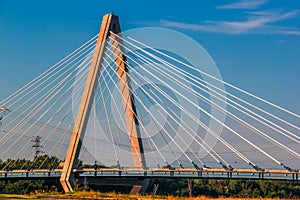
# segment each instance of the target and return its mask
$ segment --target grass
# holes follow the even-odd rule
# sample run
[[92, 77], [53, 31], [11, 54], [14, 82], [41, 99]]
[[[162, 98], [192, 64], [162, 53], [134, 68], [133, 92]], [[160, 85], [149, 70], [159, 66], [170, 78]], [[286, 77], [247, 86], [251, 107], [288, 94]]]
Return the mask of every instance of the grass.
[[[4, 194], [0, 194], [0, 199], [18, 200], [23, 199], [29, 200], [38, 199], [50, 200], [59, 199], [97, 199], [112, 200], [116, 199], [129, 200], [244, 200], [248, 199], [255, 200], [261, 200], [263, 199], [261, 198], [254, 199], [252, 198], [227, 198], [223, 197], [215, 198], [209, 198], [204, 196], [189, 198], [185, 197], [163, 196], [156, 196], [148, 195], [144, 196], [138, 195], [129, 195], [125, 194], [109, 193], [105, 193], [95, 192], [93, 191], [89, 192], [79, 191], [81, 192], [77, 192], [65, 194], [55, 193], [57, 194], [49, 194], [27, 195], [20, 195]], [[270, 200], [272, 199], [265, 198], [265, 199], [262, 200]]]
[[13, 200], [26, 199], [28, 200], [33, 199], [37, 199], [37, 197], [33, 195], [22, 195], [6, 194], [0, 194], [0, 199], [8, 199]]

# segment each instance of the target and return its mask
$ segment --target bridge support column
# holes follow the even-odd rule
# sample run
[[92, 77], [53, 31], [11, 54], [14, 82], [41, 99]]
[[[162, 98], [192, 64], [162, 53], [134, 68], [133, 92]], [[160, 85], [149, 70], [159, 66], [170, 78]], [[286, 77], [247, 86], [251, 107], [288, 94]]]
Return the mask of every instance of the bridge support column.
[[150, 181], [149, 179], [145, 179], [138, 182], [141, 182], [137, 185], [133, 185], [133, 186], [129, 194], [131, 195], [144, 194], [146, 191], [149, 185]]
[[108, 36], [110, 30], [112, 30], [113, 24], [118, 22], [115, 22], [117, 17], [111, 14], [106, 14], [103, 18], [96, 46], [94, 55], [89, 71], [83, 94], [78, 111], [74, 127], [69, 145], [64, 164], [60, 181], [63, 188], [65, 192], [72, 192], [73, 188], [71, 183], [74, 177], [72, 171], [77, 162], [79, 153], [81, 146], [81, 139], [83, 138], [86, 127], [90, 113], [92, 102], [93, 104], [94, 92], [99, 75], [102, 60], [102, 56], [105, 50], [105, 43]]
[[[139, 122], [137, 118], [137, 114], [135, 104], [134, 97], [132, 93], [132, 90], [130, 78], [128, 75], [128, 67], [126, 62], [126, 58], [122, 40], [120, 33], [118, 38], [113, 35], [110, 36], [113, 38], [112, 47], [114, 54], [116, 69], [118, 77], [119, 83], [120, 91], [122, 95], [122, 100], [126, 119], [127, 129], [130, 140], [130, 144], [133, 158], [134, 166], [135, 168], [139, 168], [146, 169], [146, 164], [141, 137], [140, 135]], [[119, 33], [121, 32], [119, 23], [115, 25], [113, 33]]]
[[[73, 192], [73, 183], [74, 177], [73, 170], [77, 162], [84, 135], [89, 117], [94, 97], [94, 93], [97, 85], [97, 80], [100, 74], [100, 69], [102, 62], [102, 58], [105, 51], [105, 44], [110, 32], [112, 32], [117, 34], [121, 32], [118, 17], [112, 14], [106, 14], [103, 18], [92, 62], [89, 71], [79, 108], [71, 138], [65, 160], [60, 181], [65, 192]], [[127, 71], [127, 67], [124, 61], [125, 59], [125, 54], [122, 48], [116, 43], [114, 43], [113, 51], [115, 52], [115, 62], [120, 83], [120, 89], [123, 97], [122, 98], [124, 106], [127, 125], [133, 157], [134, 166], [138, 168], [145, 168], [145, 160], [143, 156], [143, 150], [136, 115], [134, 100], [131, 91], [130, 81], [126, 72]]]

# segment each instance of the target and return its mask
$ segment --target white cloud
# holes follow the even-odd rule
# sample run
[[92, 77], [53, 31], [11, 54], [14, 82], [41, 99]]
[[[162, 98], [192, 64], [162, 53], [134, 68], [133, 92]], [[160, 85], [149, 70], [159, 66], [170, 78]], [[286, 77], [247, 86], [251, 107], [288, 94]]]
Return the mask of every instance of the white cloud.
[[230, 4], [218, 6], [216, 6], [216, 9], [254, 9], [259, 7], [267, 3], [270, 0], [243, 0], [243, 1]]
[[264, 11], [266, 12], [254, 13], [249, 16], [247, 20], [243, 21], [207, 21], [201, 24], [191, 24], [173, 21], [161, 20], [160, 25], [167, 27], [172, 27], [174, 28], [187, 29], [196, 31], [222, 33], [231, 34], [261, 33], [285, 34], [294, 35], [298, 35], [300, 30], [298, 29], [293, 29], [288, 27], [276, 26], [271, 26], [273, 23], [284, 20], [288, 19], [293, 18], [298, 15], [298, 11], [293, 11], [285, 13], [281, 13], [273, 11]]

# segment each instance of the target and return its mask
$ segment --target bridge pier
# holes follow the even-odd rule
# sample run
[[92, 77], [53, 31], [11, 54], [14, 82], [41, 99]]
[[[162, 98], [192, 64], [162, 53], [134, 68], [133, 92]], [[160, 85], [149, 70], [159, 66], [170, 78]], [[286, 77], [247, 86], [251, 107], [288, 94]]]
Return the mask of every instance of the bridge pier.
[[79, 177], [81, 178], [76, 178], [76, 179], [79, 184], [83, 184], [87, 182], [92, 185], [97, 185], [102, 186], [100, 185], [119, 186], [132, 186], [132, 188], [130, 192], [128, 193], [133, 194], [144, 194], [146, 191], [149, 185], [150, 181], [150, 179], [130, 178], [121, 178], [123, 177], [117, 178], [101, 178], [101, 179], [94, 177]]

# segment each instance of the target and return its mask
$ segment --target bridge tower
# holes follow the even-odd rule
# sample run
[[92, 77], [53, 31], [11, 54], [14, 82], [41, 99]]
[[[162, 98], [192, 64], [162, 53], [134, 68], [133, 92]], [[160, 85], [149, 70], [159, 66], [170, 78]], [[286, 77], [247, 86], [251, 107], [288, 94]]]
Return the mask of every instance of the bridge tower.
[[[97, 86], [97, 80], [100, 74], [100, 70], [105, 49], [106, 40], [109, 36], [114, 39], [112, 45], [112, 50], [114, 53], [114, 57], [119, 83], [126, 120], [128, 133], [130, 140], [130, 144], [133, 158], [134, 168], [146, 168], [146, 165], [143, 148], [136, 112], [134, 98], [131, 92], [131, 86], [127, 68], [125, 51], [121, 44], [122, 44], [122, 39], [115, 37], [113, 34], [120, 34], [121, 32], [118, 16], [111, 14], [106, 14], [103, 18], [93, 58], [85, 85], [74, 127], [68, 149], [65, 160], [60, 181], [65, 192], [72, 192], [73, 190], [72, 183], [74, 178], [73, 169], [77, 163], [79, 154], [90, 113], [94, 97], [95, 90]], [[111, 34], [111, 32], [115, 33]]]

